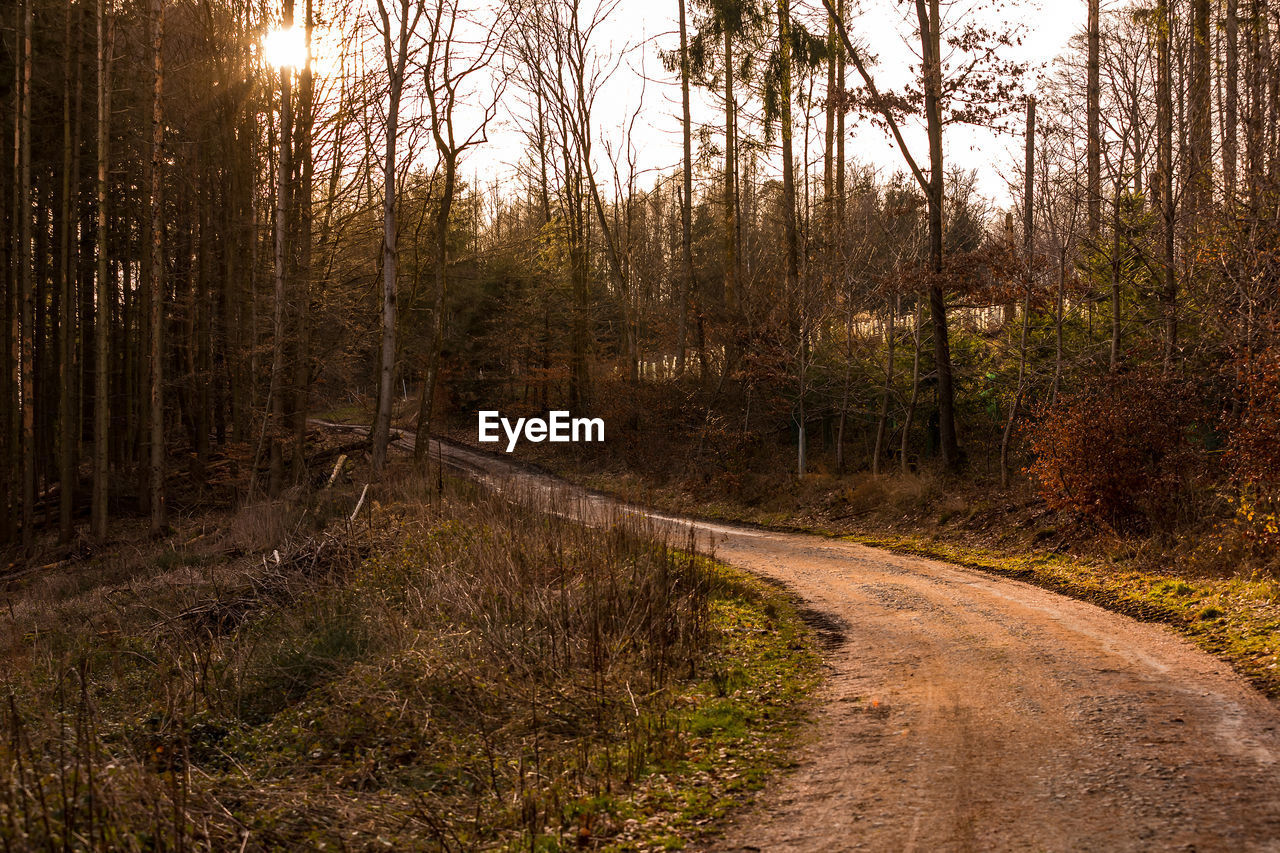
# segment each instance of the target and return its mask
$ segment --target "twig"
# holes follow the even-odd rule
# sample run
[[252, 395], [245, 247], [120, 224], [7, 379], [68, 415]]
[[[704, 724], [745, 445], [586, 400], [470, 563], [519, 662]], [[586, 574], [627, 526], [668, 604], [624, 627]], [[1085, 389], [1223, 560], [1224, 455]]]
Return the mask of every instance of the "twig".
[[345, 453], [339, 456], [335, 464], [331, 474], [325, 485], [326, 489], [332, 486], [341, 470], [348, 457]]
[[366, 483], [355, 508], [350, 516], [349, 521], [355, 521], [362, 506], [366, 496], [369, 487], [369, 483]]

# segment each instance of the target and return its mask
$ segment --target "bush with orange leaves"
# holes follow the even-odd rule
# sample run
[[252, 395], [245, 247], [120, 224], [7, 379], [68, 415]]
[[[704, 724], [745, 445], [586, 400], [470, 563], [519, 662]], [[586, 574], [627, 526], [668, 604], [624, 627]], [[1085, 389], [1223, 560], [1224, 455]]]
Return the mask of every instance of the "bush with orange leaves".
[[1235, 491], [1236, 525], [1246, 539], [1271, 549], [1280, 548], [1280, 347], [1273, 346], [1245, 357], [1240, 361], [1237, 378], [1243, 405], [1234, 425], [1227, 451]]
[[1202, 445], [1194, 439], [1197, 423], [1202, 423], [1203, 407], [1184, 384], [1137, 372], [1099, 377], [1043, 408], [1029, 435], [1034, 459], [1028, 470], [1050, 508], [1075, 512], [1115, 532], [1142, 532], [1171, 526], [1184, 519], [1195, 481], [1204, 470], [1206, 455]]

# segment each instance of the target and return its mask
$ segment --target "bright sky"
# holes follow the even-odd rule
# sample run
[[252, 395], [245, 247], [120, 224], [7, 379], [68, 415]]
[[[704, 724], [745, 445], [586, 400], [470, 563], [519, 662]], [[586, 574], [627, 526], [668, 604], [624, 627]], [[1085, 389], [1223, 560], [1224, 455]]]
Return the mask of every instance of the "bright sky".
[[[621, 0], [612, 17], [598, 33], [600, 47], [618, 50], [641, 44], [620, 67], [600, 98], [594, 120], [599, 134], [618, 140], [643, 95], [643, 109], [634, 134], [642, 169], [664, 171], [678, 167], [681, 156], [679, 76], [666, 73], [657, 51], [678, 46], [676, 0]], [[1064, 51], [1071, 36], [1084, 28], [1086, 0], [1012, 0], [1002, 9], [968, 12], [974, 5], [966, 0], [944, 5], [944, 18], [953, 24], [967, 13], [995, 30], [1002, 21], [1022, 24], [1023, 45], [1009, 52], [1009, 58], [1042, 66]], [[914, 57], [906, 41], [913, 38], [914, 4], [893, 0], [863, 0], [848, 19], [853, 37], [878, 57], [873, 73], [882, 89], [902, 82]], [[948, 163], [978, 170], [980, 191], [1000, 204], [1009, 200], [1006, 175], [1015, 174], [1023, 140], [1019, 129], [1017, 137], [957, 126], [947, 129]], [[463, 171], [486, 182], [509, 172], [520, 157], [524, 140], [510, 117], [501, 114], [486, 146], [471, 152]], [[889, 173], [903, 168], [903, 160], [887, 135], [873, 126], [860, 127], [850, 122], [847, 149], [849, 157], [871, 163]], [[718, 108], [695, 91], [694, 121], [719, 124]], [[798, 19], [823, 20], [821, 0], [797, 0], [793, 15]], [[905, 134], [918, 162], [928, 160], [923, 128], [908, 126]], [[847, 73], [849, 86], [858, 80], [852, 66]], [[821, 134], [822, 122], [819, 118], [814, 133]], [[597, 168], [608, 170], [602, 156]], [[640, 182], [643, 187], [652, 184], [652, 178]]]

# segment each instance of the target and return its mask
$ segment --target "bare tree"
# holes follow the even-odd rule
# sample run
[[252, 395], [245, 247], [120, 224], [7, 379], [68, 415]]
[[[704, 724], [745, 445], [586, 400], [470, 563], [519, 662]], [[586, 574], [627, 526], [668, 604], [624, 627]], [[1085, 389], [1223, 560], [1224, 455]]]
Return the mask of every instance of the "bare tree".
[[930, 162], [929, 173], [925, 174], [910, 151], [903, 137], [890, 100], [882, 96], [859, 51], [852, 42], [845, 24], [831, 0], [822, 0], [827, 12], [831, 16], [844, 47], [863, 81], [871, 105], [886, 123], [912, 175], [923, 190], [929, 204], [929, 222], [930, 268], [933, 275], [929, 288], [929, 300], [937, 378], [940, 449], [944, 466], [951, 470], [959, 466], [959, 450], [955, 430], [953, 381], [945, 301], [941, 279], [944, 270], [943, 247], [943, 175], [941, 18], [938, 0], [915, 0], [922, 60], [921, 71]]
[[1207, 211], [1212, 200], [1212, 181], [1213, 141], [1211, 108], [1213, 83], [1211, 78], [1210, 55], [1210, 0], [1191, 0], [1192, 17], [1190, 38], [1189, 111], [1187, 198], [1194, 226], [1201, 224], [1199, 220]]
[[[607, 0], [585, 12], [582, 0], [558, 0], [522, 6], [514, 24], [518, 38], [513, 42], [525, 87], [538, 92], [539, 103], [547, 107], [558, 138], [563, 220], [569, 233], [571, 277], [578, 304], [571, 321], [570, 403], [576, 408], [584, 408], [589, 401], [590, 376], [587, 355], [586, 303], [588, 298], [586, 220], [594, 218], [602, 241], [607, 268], [617, 293], [625, 296], [629, 287], [616, 235], [601, 194], [593, 154], [596, 139], [593, 118], [597, 95], [621, 62], [620, 54], [602, 54], [595, 44], [600, 28], [618, 4], [618, 0]], [[634, 377], [634, 363], [629, 373]]]
[[[294, 203], [293, 194], [293, 117], [292, 66], [283, 62], [278, 69], [280, 94], [276, 185], [274, 219], [272, 345], [271, 381], [269, 391], [269, 420], [272, 427], [269, 450], [269, 493], [274, 497], [283, 486], [283, 433], [285, 428], [287, 316], [289, 297], [289, 259], [293, 250], [289, 225]], [[294, 23], [294, 0], [283, 0], [282, 28], [288, 32]]]
[[[422, 439], [415, 444], [415, 460], [420, 464], [426, 460], [433, 404], [437, 386], [443, 337], [445, 306], [448, 284], [450, 219], [457, 191], [457, 171], [459, 160], [467, 150], [486, 141], [487, 129], [495, 114], [504, 88], [501, 78], [482, 101], [480, 116], [469, 131], [459, 131], [455, 115], [460, 97], [478, 94], [466, 91], [468, 81], [490, 67], [501, 47], [507, 24], [507, 15], [500, 15], [479, 26], [457, 0], [434, 0], [424, 70], [426, 94], [430, 108], [431, 131], [438, 155], [441, 186], [434, 224], [432, 315], [428, 357], [419, 406], [417, 433]], [[459, 27], [479, 27], [480, 33], [461, 33]]]
[[393, 390], [396, 356], [396, 332], [398, 275], [397, 232], [397, 146], [400, 129], [400, 110], [409, 60], [417, 51], [417, 28], [425, 11], [424, 0], [396, 0], [394, 25], [386, 0], [377, 0], [377, 10], [381, 25], [383, 56], [388, 77], [388, 87], [383, 168], [383, 215], [381, 339], [377, 407], [372, 433], [372, 465], [375, 475], [380, 475], [385, 464], [392, 412]]

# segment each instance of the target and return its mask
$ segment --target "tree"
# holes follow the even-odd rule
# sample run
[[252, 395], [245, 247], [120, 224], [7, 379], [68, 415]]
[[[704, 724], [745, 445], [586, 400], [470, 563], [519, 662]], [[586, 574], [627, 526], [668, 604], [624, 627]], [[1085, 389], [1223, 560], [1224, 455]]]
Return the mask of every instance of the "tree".
[[617, 295], [622, 297], [624, 348], [628, 355], [628, 377], [634, 381], [637, 369], [627, 275], [613, 224], [608, 216], [598, 182], [592, 153], [595, 142], [593, 115], [597, 96], [617, 65], [616, 57], [602, 56], [595, 43], [601, 26], [618, 3], [606, 1], [584, 14], [581, 0], [560, 0], [523, 6], [514, 24], [517, 36], [513, 47], [522, 66], [523, 86], [536, 93], [541, 122], [545, 107], [560, 149], [557, 166], [561, 193], [560, 220], [567, 241], [569, 274], [576, 305], [571, 317], [570, 406], [577, 411], [589, 407], [592, 382], [587, 358], [589, 347], [587, 317], [590, 297], [588, 227], [594, 218], [604, 252], [603, 260]]
[[1036, 123], [1035, 112], [1036, 100], [1032, 97], [1027, 100], [1026, 129], [1026, 150], [1024, 194], [1024, 250], [1026, 270], [1025, 275], [1021, 333], [1019, 351], [1017, 383], [1001, 440], [1000, 451], [1000, 466], [1001, 488], [1009, 488], [1009, 472], [1008, 457], [1010, 442], [1025, 390], [1027, 362], [1027, 341], [1030, 323], [1031, 303], [1034, 269], [1034, 216], [1035, 138]]
[[1188, 200], [1193, 220], [1198, 221], [1207, 211], [1212, 201], [1212, 176], [1213, 142], [1211, 108], [1213, 88], [1210, 65], [1210, 0], [1191, 0], [1192, 19], [1190, 72], [1188, 81], [1190, 122], [1188, 144]]
[[1087, 149], [1088, 234], [1092, 239], [1097, 237], [1101, 218], [1101, 165], [1100, 78], [1100, 0], [1088, 0], [1087, 47], [1086, 141]]
[[1227, 0], [1224, 25], [1225, 33], [1225, 89], [1222, 99], [1222, 120], [1224, 194], [1228, 209], [1234, 202], [1236, 194], [1236, 180], [1239, 155], [1238, 130], [1239, 124], [1239, 27], [1238, 0]]
[[383, 169], [382, 326], [376, 415], [372, 431], [372, 467], [375, 475], [380, 475], [385, 464], [391, 421], [396, 352], [396, 306], [398, 285], [397, 222], [397, 145], [400, 128], [400, 108], [406, 77], [406, 70], [411, 54], [416, 54], [415, 43], [418, 25], [425, 11], [423, 0], [396, 0], [396, 25], [399, 29], [394, 33], [387, 0], [377, 0], [377, 11], [380, 19], [384, 62], [388, 77], [388, 102], [385, 126]]
[[30, 553], [34, 547], [35, 467], [35, 297], [33, 277], [31, 205], [32, 201], [31, 142], [32, 58], [33, 0], [23, 0], [20, 7], [22, 26], [19, 44], [19, 82], [17, 96], [18, 110], [16, 128], [19, 245], [18, 249], [20, 326], [18, 363], [21, 394], [21, 444], [20, 477], [22, 501], [22, 542], [25, 552]]
[[[72, 368], [76, 331], [73, 281], [76, 273], [72, 256], [73, 246], [71, 237], [74, 219], [78, 212], [74, 196], [79, 186], [73, 179], [78, 172], [78, 136], [72, 120], [78, 124], [79, 111], [73, 108], [73, 76], [78, 91], [80, 61], [80, 32], [77, 26], [74, 48], [72, 44], [73, 1], [67, 0], [65, 14], [63, 81], [63, 122], [61, 199], [59, 237], [59, 292], [60, 312], [57, 320], [59, 348], [58, 364], [59, 462], [59, 540], [66, 544], [73, 536], [73, 511], [78, 476], [76, 472], [78, 437], [72, 427], [74, 421], [71, 415], [73, 397]], [[75, 73], [71, 70], [74, 57]]]
[[163, 109], [164, 75], [163, 54], [164, 0], [149, 0], [149, 17], [151, 36], [151, 53], [153, 66], [150, 165], [150, 237], [148, 275], [149, 300], [150, 379], [149, 396], [150, 418], [150, 529], [153, 536], [160, 535], [166, 524], [166, 513], [164, 479], [165, 470], [164, 347], [164, 281], [162, 177], [164, 158], [164, 126]]
[[458, 101], [468, 80], [489, 67], [501, 44], [506, 23], [504, 15], [492, 19], [479, 41], [471, 44], [472, 55], [461, 55], [459, 25], [465, 25], [465, 12], [455, 0], [436, 0], [432, 15], [425, 68], [425, 88], [430, 110], [431, 131], [438, 155], [441, 184], [434, 222], [434, 234], [432, 316], [428, 357], [419, 407], [417, 434], [425, 439], [415, 443], [415, 460], [420, 464], [426, 461], [431, 425], [431, 415], [438, 381], [443, 335], [446, 293], [448, 288], [450, 223], [457, 190], [457, 171], [459, 160], [467, 150], [486, 141], [486, 129], [494, 116], [503, 87], [500, 83], [484, 101], [481, 116], [469, 133], [460, 133], [455, 118]]
[[[822, 3], [834, 22], [844, 48], [864, 83], [867, 104], [884, 121], [909, 169], [929, 203], [931, 281], [928, 288], [937, 388], [940, 452], [944, 467], [954, 471], [961, 463], [955, 428], [954, 387], [943, 281], [945, 271], [943, 223], [944, 186], [943, 155], [944, 96], [941, 30], [943, 25], [938, 0], [916, 0], [917, 33], [921, 49], [921, 91], [929, 148], [929, 174], [925, 175], [904, 141], [894, 109], [903, 100], [882, 95], [831, 0]], [[953, 40], [955, 46], [978, 57], [963, 66], [959, 79], [949, 81], [951, 97], [968, 83], [980, 93], [953, 111], [950, 121], [991, 122], [1009, 107], [1007, 95], [1021, 71], [1020, 66], [999, 62], [995, 48], [1012, 43], [1009, 34], [991, 34], [971, 28]]]
[[694, 273], [692, 247], [693, 166], [692, 143], [692, 127], [690, 97], [690, 63], [687, 24], [687, 0], [678, 0], [679, 52], [679, 67], [681, 86], [682, 124], [682, 191], [680, 200], [681, 214], [681, 267], [680, 290], [678, 301], [678, 342], [676, 372], [679, 377], [684, 374], [687, 350], [687, 321], [694, 284]]
[[805, 394], [809, 352], [809, 316], [807, 292], [802, 290], [796, 217], [795, 171], [793, 146], [792, 85], [792, 39], [789, 0], [777, 0], [778, 47], [777, 68], [778, 115], [781, 126], [783, 169], [782, 201], [785, 254], [785, 287], [788, 294], [800, 292], [799, 311], [798, 408], [797, 471], [803, 477], [806, 472]]
[[309, 360], [310, 340], [310, 307], [313, 283], [313, 215], [315, 162], [312, 147], [315, 118], [315, 76], [313, 72], [313, 35], [315, 20], [313, 0], [306, 0], [304, 16], [304, 61], [299, 73], [300, 94], [299, 103], [300, 114], [296, 129], [297, 197], [294, 240], [297, 246], [295, 317], [295, 344], [292, 404], [294, 444], [292, 469], [294, 480], [301, 480], [305, 473], [307, 420], [311, 371]]
[[1170, 43], [1172, 26], [1171, 7], [1169, 0], [1159, 0], [1156, 7], [1153, 25], [1155, 32], [1157, 72], [1157, 168], [1159, 179], [1157, 199], [1163, 222], [1162, 285], [1160, 294], [1164, 326], [1163, 370], [1166, 374], [1172, 372], [1177, 344], [1177, 283], [1175, 261], [1176, 200], [1174, 194], [1174, 176], [1173, 137], [1174, 133], [1172, 64]]
[[[294, 203], [293, 182], [293, 130], [292, 65], [283, 62], [278, 69], [280, 89], [277, 166], [274, 221], [274, 260], [271, 382], [268, 396], [272, 430], [269, 451], [269, 492], [273, 497], [279, 494], [283, 483], [283, 435], [285, 424], [287, 381], [286, 346], [290, 256], [293, 251], [290, 226]], [[294, 24], [294, 0], [283, 0], [282, 31], [290, 32]]]
[[930, 159], [929, 181], [926, 193], [929, 203], [929, 231], [931, 268], [936, 279], [930, 283], [928, 294], [933, 327], [935, 369], [937, 380], [940, 450], [944, 467], [954, 470], [959, 464], [959, 452], [955, 430], [953, 381], [945, 300], [940, 279], [944, 271], [943, 246], [943, 191], [942, 88], [941, 23], [938, 0], [916, 0], [921, 48], [925, 111], [928, 134]]
[[741, 193], [739, 182], [739, 97], [736, 83], [745, 75], [751, 60], [750, 53], [743, 54], [741, 46], [768, 29], [768, 4], [760, 4], [755, 0], [707, 0], [704, 24], [693, 38], [691, 48], [691, 73], [710, 88], [716, 83], [711, 67], [711, 56], [717, 48], [720, 52], [720, 73], [719, 86], [723, 101], [724, 150], [721, 189], [721, 224], [723, 302], [732, 310], [740, 306], [742, 299], [740, 275], [739, 238], [739, 200]]
[[107, 17], [107, 0], [97, 0], [97, 172], [96, 189], [97, 193], [96, 314], [94, 321], [95, 376], [93, 402], [93, 485], [91, 526], [94, 537], [101, 543], [107, 535], [109, 485], [108, 456], [108, 438], [109, 410], [107, 405], [110, 370], [109, 361], [110, 321], [109, 307], [111, 303], [108, 275], [107, 239], [109, 219], [108, 196], [108, 176], [110, 148], [110, 90], [111, 56], [113, 48], [112, 29]]

